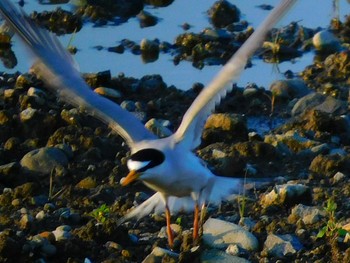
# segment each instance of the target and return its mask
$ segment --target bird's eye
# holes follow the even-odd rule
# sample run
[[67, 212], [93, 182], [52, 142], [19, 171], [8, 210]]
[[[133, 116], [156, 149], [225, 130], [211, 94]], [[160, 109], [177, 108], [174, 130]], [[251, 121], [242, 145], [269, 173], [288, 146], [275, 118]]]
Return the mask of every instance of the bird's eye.
[[129, 169], [138, 171], [139, 172], [143, 172], [150, 168], [152, 168], [162, 163], [165, 159], [165, 155], [160, 151], [156, 149], [143, 149], [131, 155], [129, 159], [128, 164]]

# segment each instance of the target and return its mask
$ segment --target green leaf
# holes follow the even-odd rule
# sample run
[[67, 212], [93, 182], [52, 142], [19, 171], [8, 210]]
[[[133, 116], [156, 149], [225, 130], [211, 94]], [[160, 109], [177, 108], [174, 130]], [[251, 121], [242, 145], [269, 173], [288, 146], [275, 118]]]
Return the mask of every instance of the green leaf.
[[343, 237], [349, 232], [345, 230], [346, 229], [340, 228], [338, 230], [338, 235], [342, 237]]
[[317, 238], [321, 238], [326, 234], [327, 230], [327, 226], [325, 226], [318, 232], [317, 237]]

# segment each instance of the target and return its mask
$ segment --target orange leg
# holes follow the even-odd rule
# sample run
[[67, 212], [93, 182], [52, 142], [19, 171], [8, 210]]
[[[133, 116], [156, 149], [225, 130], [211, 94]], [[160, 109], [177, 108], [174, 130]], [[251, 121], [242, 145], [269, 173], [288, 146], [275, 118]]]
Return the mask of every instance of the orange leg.
[[173, 240], [174, 242], [172, 230], [170, 224], [171, 226], [171, 218], [170, 211], [167, 205], [166, 205], [165, 209], [166, 217], [167, 230], [168, 242], [170, 248], [173, 248], [173, 243], [174, 245]]
[[198, 240], [199, 226], [199, 206], [197, 202], [195, 205], [194, 217], [193, 230], [193, 242], [196, 244]]

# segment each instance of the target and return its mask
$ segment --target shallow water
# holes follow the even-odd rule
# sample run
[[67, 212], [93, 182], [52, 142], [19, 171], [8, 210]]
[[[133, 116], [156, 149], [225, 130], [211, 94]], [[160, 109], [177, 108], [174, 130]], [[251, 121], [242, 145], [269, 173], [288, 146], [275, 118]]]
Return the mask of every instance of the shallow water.
[[[161, 54], [158, 60], [152, 63], [143, 63], [140, 56], [134, 55], [127, 51], [122, 54], [111, 53], [105, 49], [98, 51], [93, 47], [98, 46], [108, 47], [117, 45], [123, 39], [129, 39], [139, 43], [143, 38], [152, 39], [157, 38], [161, 41], [167, 41], [172, 43], [177, 35], [184, 32], [180, 26], [186, 22], [192, 26], [190, 31], [199, 32], [206, 27], [210, 27], [206, 12], [215, 1], [209, 0], [175, 0], [170, 6], [163, 8], [144, 7], [146, 11], [158, 17], [160, 21], [156, 26], [141, 29], [137, 18], [132, 18], [127, 22], [120, 25], [109, 25], [102, 27], [94, 27], [92, 23], [85, 25], [81, 31], [74, 36], [73, 45], [77, 47], [79, 51], [75, 56], [82, 72], [94, 72], [110, 70], [113, 76], [123, 71], [126, 76], [139, 78], [148, 74], [160, 74], [168, 85], [172, 85], [185, 90], [189, 88], [196, 82], [207, 84], [219, 70], [220, 66], [207, 66], [200, 70], [193, 67], [190, 62], [181, 62], [178, 66], [173, 65], [171, 54]], [[272, 81], [283, 78], [283, 72], [290, 70], [296, 73], [300, 72], [305, 66], [312, 63], [313, 53], [307, 53], [301, 57], [288, 62], [284, 62], [277, 65], [266, 63], [258, 59], [253, 59], [253, 66], [244, 72], [238, 82], [241, 87], [253, 82], [267, 89]], [[285, 16], [278, 26], [283, 26], [295, 21], [306, 27], [314, 28], [318, 27], [327, 28], [330, 20], [335, 14], [332, 5], [332, 0], [306, 0], [298, 2], [294, 8]], [[235, 1], [230, 0], [241, 10], [241, 18], [247, 20], [254, 28], [265, 18], [269, 11], [263, 10], [256, 6], [263, 4], [277, 5], [278, 0], [266, 0], [262, 2], [257, 0]], [[26, 72], [30, 66], [30, 58], [16, 37], [13, 42], [15, 52], [18, 59], [18, 65], [13, 69], [9, 70], [0, 65], [0, 71], [11, 72], [17, 71]], [[72, 4], [56, 5], [40, 5], [37, 1], [24, 4], [24, 10], [28, 13], [35, 11], [52, 10], [58, 7], [68, 10], [72, 8]], [[345, 0], [339, 0], [340, 19], [350, 12], [350, 4]], [[67, 35], [60, 37], [63, 44], [68, 46], [71, 36]]]

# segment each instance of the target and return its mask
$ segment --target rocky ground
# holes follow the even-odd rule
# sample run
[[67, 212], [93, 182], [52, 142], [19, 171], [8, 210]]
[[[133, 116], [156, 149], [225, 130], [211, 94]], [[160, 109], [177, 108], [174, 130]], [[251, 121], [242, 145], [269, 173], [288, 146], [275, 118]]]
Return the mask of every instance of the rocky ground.
[[[117, 228], [116, 221], [131, 208], [149, 197], [153, 193], [140, 183], [124, 188], [118, 182], [128, 172], [125, 163], [129, 152], [122, 139], [105, 125], [84, 112], [60, 101], [36, 76], [28, 73], [0, 74], [0, 262], [142, 262], [148, 255], [148, 262], [350, 262], [349, 236], [350, 208], [350, 123], [348, 106], [350, 66], [349, 35], [350, 21], [333, 20], [330, 26], [331, 31], [322, 31], [321, 36], [314, 30], [304, 28], [295, 23], [272, 33], [261, 54], [264, 59], [290, 59], [310, 49], [317, 49], [314, 64], [309, 66], [298, 76], [289, 71], [286, 75], [289, 79], [275, 82], [271, 87], [235, 87], [209, 119], [202, 136], [202, 144], [196, 151], [216, 174], [247, 178], [247, 189], [237, 196], [233, 196], [219, 207], [209, 207], [207, 217], [211, 218], [204, 224], [202, 240], [198, 246], [192, 246], [191, 233], [192, 215], [182, 214], [173, 215], [174, 229], [177, 233], [173, 253], [168, 250], [164, 230], [165, 220], [162, 215], [152, 215], [137, 222], [129, 222]], [[159, 75], [145, 76], [139, 80], [125, 75], [111, 76], [108, 71], [94, 74], [85, 74], [84, 78], [96, 92], [109, 98], [135, 114], [149, 127], [161, 135], [166, 135], [178, 126], [184, 113], [204, 85], [196, 82], [188, 92], [167, 86]], [[176, 53], [173, 61], [190, 60], [197, 68], [213, 63], [224, 63], [253, 29], [244, 29], [245, 22], [228, 21], [215, 21], [212, 30], [197, 34], [189, 32], [179, 36], [174, 44], [156, 43], [158, 52], [167, 52], [166, 46]], [[92, 20], [100, 24], [114, 16], [99, 7], [88, 6], [82, 11], [66, 15], [78, 21], [75, 27], [83, 26], [80, 22], [92, 10], [106, 16]], [[139, 45], [127, 41], [111, 51], [142, 53]], [[5, 43], [2, 54], [10, 54], [10, 46]], [[33, 14], [40, 20], [45, 20], [46, 14]], [[214, 5], [210, 17], [225, 17], [216, 14]], [[229, 4], [228, 9], [231, 18], [233, 9]], [[125, 14], [136, 15], [138, 10]], [[282, 40], [273, 42], [276, 35]], [[60, 27], [60, 32], [70, 32]]]

